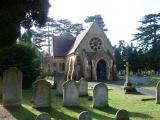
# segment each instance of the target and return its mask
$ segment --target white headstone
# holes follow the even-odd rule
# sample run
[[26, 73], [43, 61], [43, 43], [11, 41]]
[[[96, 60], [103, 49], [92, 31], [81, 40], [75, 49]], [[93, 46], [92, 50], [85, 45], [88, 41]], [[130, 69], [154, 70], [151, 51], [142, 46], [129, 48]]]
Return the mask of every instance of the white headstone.
[[73, 80], [68, 80], [70, 81], [66, 81], [63, 85], [63, 106], [77, 106], [78, 104], [78, 100], [79, 96], [77, 87], [76, 86], [76, 82]]
[[33, 103], [33, 107], [37, 108], [40, 107], [49, 107], [50, 105], [51, 99], [50, 92], [51, 84], [45, 80], [41, 79], [42, 80], [38, 80], [33, 83], [33, 99], [32, 97]]
[[96, 108], [100, 107], [103, 107], [108, 106], [108, 89], [106, 84], [102, 83], [99, 83], [94, 87], [93, 92], [93, 107], [98, 107]]
[[79, 96], [87, 96], [88, 94], [88, 82], [83, 78], [81, 78], [78, 82], [78, 86]]
[[160, 82], [158, 82], [156, 88], [156, 103], [159, 104], [160, 104]]
[[21, 105], [22, 95], [22, 72], [15, 67], [11, 67], [3, 73], [3, 105], [6, 106], [17, 106]]

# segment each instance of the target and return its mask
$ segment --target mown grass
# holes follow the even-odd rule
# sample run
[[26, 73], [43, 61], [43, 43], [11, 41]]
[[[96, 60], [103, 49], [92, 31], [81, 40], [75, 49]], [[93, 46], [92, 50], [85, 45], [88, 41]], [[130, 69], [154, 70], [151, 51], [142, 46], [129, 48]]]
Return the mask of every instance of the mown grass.
[[53, 81], [54, 79], [54, 77], [52, 76], [47, 76], [46, 75], [45, 80], [48, 80]]
[[150, 76], [149, 79], [155, 84], [157, 84], [160, 80], [160, 76]]
[[[73, 107], [62, 107], [62, 96], [56, 96], [56, 94], [55, 90], [52, 90], [52, 103], [50, 108], [44, 108], [38, 109], [32, 108], [31, 100], [32, 98], [32, 92], [31, 90], [27, 90], [23, 91], [23, 103], [21, 107], [8, 109], [8, 110], [13, 116], [19, 120], [34, 120], [36, 116], [42, 112], [46, 112], [50, 114], [55, 120], [77, 120], [77, 117], [80, 112], [85, 111], [89, 111], [91, 112], [93, 116], [93, 120], [114, 120], [115, 116], [116, 113], [118, 109], [125, 109], [129, 111], [131, 120], [160, 120], [160, 105], [155, 103], [155, 100], [142, 101], [142, 99], [144, 99], [153, 98], [150, 96], [138, 94], [135, 95], [131, 94], [127, 95], [121, 90], [117, 88], [113, 87], [109, 87], [109, 107], [99, 109], [95, 108], [92, 108], [92, 102], [87, 99], [89, 98], [85, 97], [81, 97], [79, 100], [79, 105], [81, 106]], [[91, 87], [89, 90], [89, 95], [93, 95], [92, 94], [93, 89]]]

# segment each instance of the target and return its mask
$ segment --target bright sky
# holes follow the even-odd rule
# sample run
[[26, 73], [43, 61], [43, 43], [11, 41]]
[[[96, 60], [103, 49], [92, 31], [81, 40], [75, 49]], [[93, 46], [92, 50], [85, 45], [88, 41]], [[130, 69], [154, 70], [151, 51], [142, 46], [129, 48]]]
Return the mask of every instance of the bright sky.
[[152, 13], [159, 13], [160, 11], [160, 0], [50, 0], [51, 6], [49, 13], [49, 16], [53, 17], [55, 19], [61, 19], [63, 18], [71, 20], [74, 23], [78, 22], [79, 23], [84, 23], [84, 19], [88, 16], [92, 16], [98, 14], [99, 14], [103, 17], [105, 25], [108, 30], [107, 35], [113, 45], [117, 44], [119, 40], [124, 40], [129, 43], [129, 42], [133, 37], [133, 35], [131, 35], [136, 33], [136, 28], [140, 25], [138, 21], [142, 20], [142, 16]]

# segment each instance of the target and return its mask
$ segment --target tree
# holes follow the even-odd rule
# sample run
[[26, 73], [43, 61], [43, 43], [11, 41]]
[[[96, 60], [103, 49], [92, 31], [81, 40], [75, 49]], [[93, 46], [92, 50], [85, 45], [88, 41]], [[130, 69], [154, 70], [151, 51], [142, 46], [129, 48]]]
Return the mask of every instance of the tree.
[[107, 29], [103, 27], [105, 27], [105, 25], [103, 19], [101, 16], [102, 15], [96, 15], [92, 16], [87, 16], [85, 20], [83, 20], [87, 23], [96, 21], [99, 26], [103, 31], [107, 31]]
[[142, 21], [139, 21], [142, 23], [140, 27], [137, 28], [138, 32], [138, 33], [134, 35], [134, 40], [135, 40], [140, 43], [139, 46], [140, 49], [141, 47], [144, 51], [145, 56], [148, 68], [149, 69], [155, 70], [155, 71], [159, 70], [160, 66], [160, 62], [159, 61], [160, 57], [159, 55], [160, 53], [157, 51], [160, 51], [160, 13], [156, 14], [152, 14], [146, 15], [144, 16]]
[[71, 32], [72, 34], [78, 36], [76, 35], [80, 34], [81, 31], [84, 30], [83, 25], [79, 23], [74, 23], [76, 24], [72, 24], [71, 28]]
[[156, 14], [152, 14], [146, 15], [144, 16], [142, 21], [139, 22], [141, 22], [141, 26], [140, 26], [137, 28], [138, 32], [137, 34], [134, 34], [134, 40], [138, 41], [139, 42], [139, 46], [145, 49], [145, 50], [149, 50], [151, 48], [155, 46], [153, 45], [160, 44], [160, 13]]
[[1, 0], [0, 5], [0, 43], [0, 47], [5, 47], [15, 43], [16, 39], [20, 36], [20, 25], [21, 25], [25, 28], [29, 29], [32, 25], [39, 26], [44, 25], [48, 12], [50, 6], [49, 4], [49, 0], [10, 0]]
[[124, 40], [120, 40], [118, 45], [115, 50], [115, 56], [117, 69], [118, 71], [123, 70], [125, 69], [124, 64], [125, 66], [125, 60], [124, 53], [125, 45], [125, 41]]
[[0, 57], [0, 74], [2, 75], [3, 72], [10, 67], [16, 67], [20, 69], [23, 73], [23, 88], [28, 88], [32, 86], [32, 81], [33, 83], [36, 79], [36, 78], [40, 73], [40, 65], [41, 65], [40, 61], [41, 59], [40, 54], [37, 49], [30, 44], [28, 43], [19, 43], [7, 48], [0, 50], [0, 56], [4, 56], [2, 57]]
[[31, 43], [32, 42], [32, 38], [35, 33], [36, 35], [36, 32], [35, 31], [31, 29], [27, 29], [22, 35], [20, 39], [22, 41], [26, 42], [30, 42]]
[[83, 25], [80, 23], [75, 23], [73, 24], [70, 20], [66, 19], [59, 19], [61, 20], [57, 20], [55, 26], [54, 33], [56, 34], [63, 35], [65, 33], [69, 33], [73, 35], [78, 35], [83, 29]]

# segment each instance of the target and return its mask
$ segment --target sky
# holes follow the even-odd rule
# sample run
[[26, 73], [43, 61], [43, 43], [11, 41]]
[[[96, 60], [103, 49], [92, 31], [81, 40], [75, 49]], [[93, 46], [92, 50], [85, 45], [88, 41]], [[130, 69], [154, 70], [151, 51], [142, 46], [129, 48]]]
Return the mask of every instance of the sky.
[[120, 40], [124, 40], [128, 43], [130, 43], [130, 40], [133, 39], [133, 34], [137, 33], [136, 28], [141, 24], [137, 21], [141, 21], [143, 16], [149, 14], [153, 13], [151, 14], [159, 13], [160, 11], [160, 0], [50, 0], [51, 7], [49, 11], [49, 16], [54, 18], [55, 19], [63, 19], [63, 18], [71, 20], [74, 23], [84, 23], [84, 21], [87, 16], [91, 16], [99, 14], [101, 15], [108, 30], [106, 33], [107, 36], [110, 40], [113, 46], [114, 45], [118, 44], [119, 39]]

